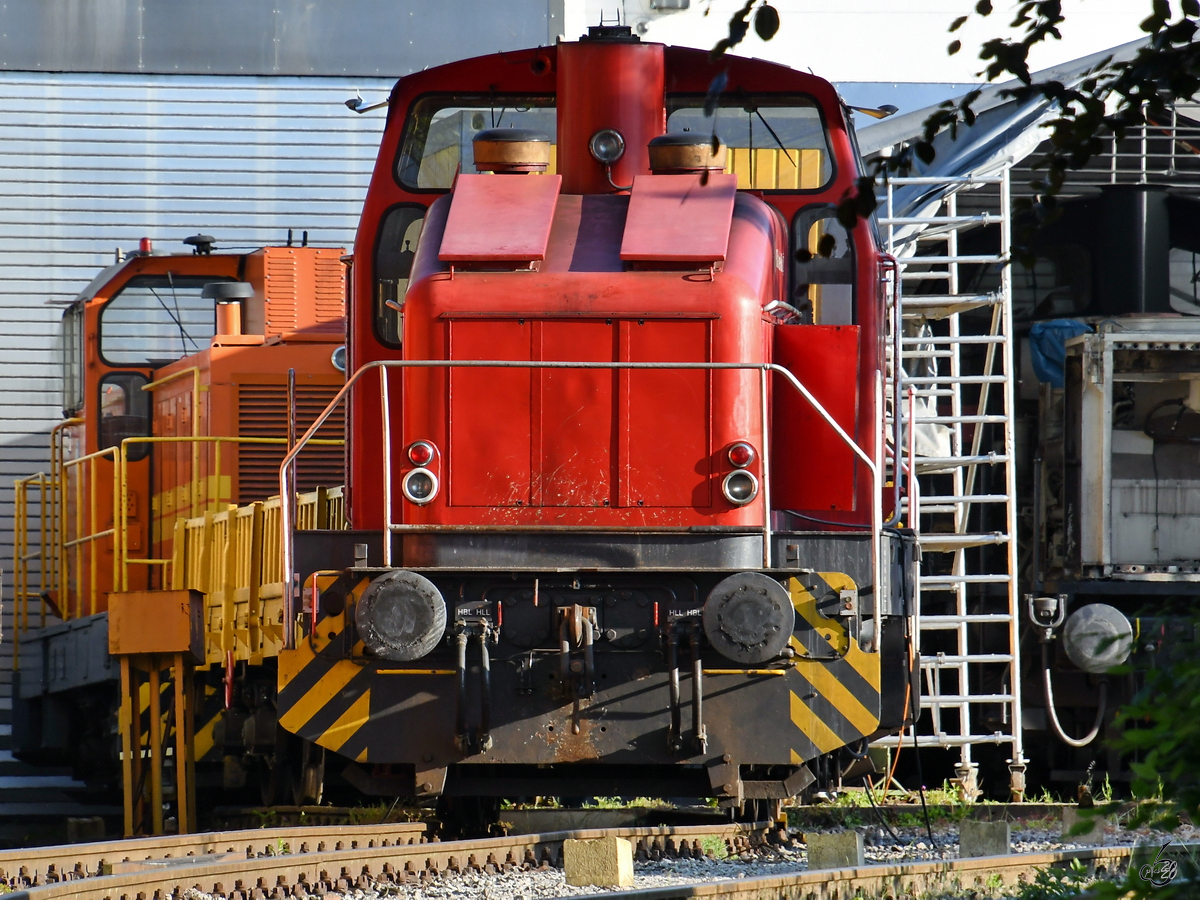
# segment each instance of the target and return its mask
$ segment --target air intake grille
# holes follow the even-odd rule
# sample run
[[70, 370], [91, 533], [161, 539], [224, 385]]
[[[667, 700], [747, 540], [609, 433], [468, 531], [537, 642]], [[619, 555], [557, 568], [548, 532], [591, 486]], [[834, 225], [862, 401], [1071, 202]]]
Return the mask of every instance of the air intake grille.
[[[239, 388], [239, 434], [243, 437], [287, 438], [287, 386], [282, 384], [254, 385], [242, 384]], [[238, 455], [238, 503], [242, 504], [266, 499], [279, 493], [278, 473], [285, 451], [283, 444], [241, 444]], [[344, 477], [344, 448], [340, 446], [310, 446], [301, 452], [297, 462], [298, 490], [302, 492], [321, 486], [330, 487], [342, 484]], [[302, 435], [337, 392], [339, 385], [298, 386], [297, 391], [297, 436]], [[344, 436], [344, 406], [338, 406], [315, 437], [322, 439], [341, 440]]]

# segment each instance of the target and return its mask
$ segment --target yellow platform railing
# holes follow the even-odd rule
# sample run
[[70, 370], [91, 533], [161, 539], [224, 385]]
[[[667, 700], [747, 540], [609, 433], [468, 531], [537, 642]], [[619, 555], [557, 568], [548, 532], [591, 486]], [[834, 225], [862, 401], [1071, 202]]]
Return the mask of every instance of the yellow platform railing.
[[[281, 498], [276, 497], [240, 507], [230, 504], [223, 510], [176, 521], [171, 589], [195, 589], [205, 594], [204, 615], [206, 662], [220, 664], [245, 660], [255, 664], [276, 655], [282, 646], [284, 588], [279, 545]], [[296, 520], [302, 529], [316, 528], [342, 530], [348, 527], [343, 514], [344, 504], [341, 486], [296, 495]]]
[[[19, 666], [16, 646], [30, 627], [45, 627], [52, 597], [63, 620], [94, 614], [100, 607], [100, 566], [111, 567], [108, 582], [113, 590], [129, 590], [131, 568], [161, 569], [161, 587], [191, 587], [221, 595], [222, 610], [226, 594], [240, 598], [236, 613], [220, 619], [222, 648], [253, 656], [272, 645], [271, 628], [259, 629], [262, 605], [282, 596], [277, 498], [239, 508], [228, 502], [228, 475], [221, 466], [229, 460], [229, 444], [288, 444], [285, 438], [186, 436], [126, 438], [120, 445], [68, 460], [62, 437], [70, 426], [83, 424], [82, 418], [61, 422], [52, 433], [50, 470], [15, 481], [14, 602], [14, 667]], [[132, 444], [191, 444], [194, 474], [178, 495], [187, 498], [182, 511], [156, 519], [157, 538], [148, 536], [148, 548], [170, 536], [174, 540], [170, 556], [132, 556], [128, 536], [132, 516], [129, 457]], [[340, 486], [298, 495], [295, 510], [301, 528], [344, 528], [344, 501]], [[100, 515], [101, 493], [111, 493], [112, 517]], [[212, 444], [207, 473], [200, 475], [201, 449]], [[320, 440], [311, 443], [340, 446], [341, 440]], [[37, 604], [32, 626], [30, 618], [31, 599]], [[231, 556], [230, 535], [236, 545]]]

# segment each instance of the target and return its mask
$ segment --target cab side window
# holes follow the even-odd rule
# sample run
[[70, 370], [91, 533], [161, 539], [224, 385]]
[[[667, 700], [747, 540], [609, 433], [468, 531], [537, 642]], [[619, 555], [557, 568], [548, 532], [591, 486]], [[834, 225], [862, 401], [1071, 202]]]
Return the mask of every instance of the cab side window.
[[[106, 375], [101, 381], [99, 387], [99, 449], [105, 449], [120, 445], [124, 439], [134, 437], [149, 437], [151, 430], [150, 406], [151, 394], [142, 389], [148, 382], [144, 374], [133, 372], [116, 372]], [[145, 458], [149, 453], [150, 445], [146, 443], [136, 443], [129, 446], [127, 460], [134, 461]]]
[[801, 311], [804, 322], [819, 324], [853, 324], [855, 320], [855, 257], [852, 237], [837, 220], [835, 207], [827, 205], [802, 208], [793, 219], [792, 234], [792, 305]]
[[374, 330], [378, 340], [390, 347], [399, 347], [403, 336], [401, 311], [426, 210], [424, 206], [414, 204], [394, 207], [386, 215], [380, 227], [374, 257], [375, 284], [374, 311]]

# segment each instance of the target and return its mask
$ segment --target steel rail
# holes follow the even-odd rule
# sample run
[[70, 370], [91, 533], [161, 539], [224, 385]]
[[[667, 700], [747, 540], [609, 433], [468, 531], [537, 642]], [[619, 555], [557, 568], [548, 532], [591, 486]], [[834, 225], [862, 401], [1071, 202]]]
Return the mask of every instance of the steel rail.
[[[1129, 866], [1134, 847], [1097, 847], [1077, 850], [893, 864], [869, 865], [855, 868], [810, 870], [789, 874], [724, 880], [624, 891], [619, 896], [624, 900], [675, 900], [679, 898], [704, 898], [708, 900], [838, 900], [849, 897], [922, 897], [969, 891], [974, 895], [992, 890], [997, 878], [1004, 886], [1013, 886], [1028, 880], [1038, 869], [1066, 867], [1077, 860], [1094, 872], [1107, 873], [1124, 872]], [[571, 900], [612, 900], [613, 894], [607, 893], [577, 895]]]
[[[4, 895], [6, 900], [50, 900], [69, 897], [73, 900], [138, 900], [142, 898], [180, 896], [191, 887], [224, 898], [236, 891], [244, 898], [257, 890], [268, 896], [292, 894], [296, 885], [345, 880], [354, 885], [362, 876], [404, 878], [406, 873], [454, 871], [469, 868], [552, 865], [561, 860], [563, 841], [616, 836], [672, 848], [682, 842], [691, 849], [707, 838], [723, 840], [733, 853], [753, 840], [759, 842], [770, 823], [584, 829], [461, 841], [420, 843], [423, 837], [398, 825], [263, 829], [219, 835], [186, 836], [194, 849], [175, 848], [178, 856], [153, 850], [150, 859], [115, 859], [148, 852], [147, 841], [122, 841], [90, 846], [103, 848], [111, 862], [58, 868], [41, 876], [39, 885], [14, 873], [5, 879], [13, 889]], [[86, 856], [88, 844], [54, 848], [66, 860]], [[122, 850], [134, 844], [143, 845], [133, 854]], [[166, 846], [174, 839], [169, 837], [152, 839]], [[18, 851], [28, 859], [32, 851]], [[19, 858], [7, 865], [20, 865]]]
[[78, 871], [88, 875], [98, 874], [116, 864], [127, 865], [225, 852], [254, 850], [255, 854], [276, 851], [283, 844], [298, 846], [318, 835], [325, 844], [352, 841], [373, 841], [385, 845], [393, 844], [420, 843], [426, 840], [427, 824], [422, 822], [340, 826], [296, 826], [248, 829], [180, 835], [171, 835], [27, 848], [0, 852], [0, 872], [11, 887], [14, 879], [23, 877], [42, 885], [55, 878], [73, 878]]
[[[17, 886], [6, 896], [12, 900], [49, 900], [65, 896], [82, 900], [137, 900], [141, 897], [180, 897], [190, 888], [221, 898], [260, 896], [304, 896], [308, 889], [344, 881], [342, 891], [380, 881], [405, 881], [414, 874], [518, 866], [543, 867], [561, 863], [563, 841], [618, 836], [673, 853], [677, 847], [695, 848], [702, 839], [721, 839], [733, 853], [761, 844], [768, 822], [749, 825], [717, 824], [701, 826], [587, 829], [466, 841], [418, 843], [419, 833], [401, 831], [405, 825], [263, 830], [188, 837], [210, 839], [195, 845], [209, 852], [194, 857], [159, 854], [148, 860], [116, 862], [101, 875], [79, 869], [51, 872], [41, 885]], [[994, 890], [996, 883], [1011, 886], [1030, 879], [1039, 869], [1064, 868], [1077, 861], [1097, 875], [1117, 875], [1127, 870], [1137, 847], [1112, 846], [1004, 856], [893, 863], [838, 869], [806, 870], [774, 875], [689, 883], [619, 892], [623, 900], [675, 900], [680, 897], [713, 900], [833, 900], [848, 896], [924, 896], [951, 891]], [[111, 850], [144, 845], [145, 841], [52, 848], [79, 857], [95, 846]], [[281, 833], [289, 833], [298, 852], [278, 851]], [[612, 892], [580, 896], [612, 900]], [[252, 836], [252, 842], [213, 839]]]

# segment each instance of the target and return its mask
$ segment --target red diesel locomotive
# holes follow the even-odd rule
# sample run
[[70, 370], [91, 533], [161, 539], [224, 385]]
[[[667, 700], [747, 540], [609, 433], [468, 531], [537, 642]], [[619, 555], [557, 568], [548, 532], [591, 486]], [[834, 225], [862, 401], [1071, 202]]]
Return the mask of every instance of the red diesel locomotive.
[[[718, 796], [726, 807], [782, 799], [838, 772], [839, 752], [900, 728], [912, 703], [913, 538], [883, 521], [890, 487], [883, 412], [887, 270], [871, 220], [843, 229], [835, 212], [861, 172], [847, 110], [828, 81], [775, 64], [641, 42], [622, 28], [597, 28], [577, 42], [462, 61], [409, 76], [397, 82], [355, 246], [349, 321], [347, 532], [293, 531], [284, 519], [285, 572], [295, 573], [279, 667], [279, 723], [344, 758], [349, 781], [378, 794], [496, 796], [532, 794]], [[711, 82], [727, 77], [714, 111], [704, 109]], [[283, 465], [282, 495], [293, 490]]]

